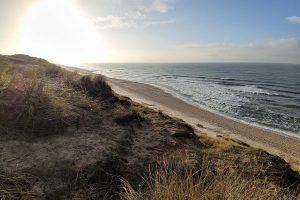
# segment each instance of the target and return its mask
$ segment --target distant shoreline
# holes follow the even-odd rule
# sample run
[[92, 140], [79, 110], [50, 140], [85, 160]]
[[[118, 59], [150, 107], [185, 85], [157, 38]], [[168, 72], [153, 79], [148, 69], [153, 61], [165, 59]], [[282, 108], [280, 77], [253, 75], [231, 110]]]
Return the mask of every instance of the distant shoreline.
[[232, 137], [234, 137], [243, 141], [254, 147], [261, 148], [273, 154], [275, 154], [287, 159], [296, 159], [300, 164], [300, 138], [291, 134], [287, 134], [283, 132], [275, 131], [259, 126], [219, 114], [185, 101], [172, 95], [157, 87], [152, 85], [124, 80], [109, 78], [106, 79], [116, 93], [132, 98], [133, 100], [161, 110], [169, 115], [180, 118], [193, 125], [199, 134], [204, 133], [211, 135], [228, 134]]

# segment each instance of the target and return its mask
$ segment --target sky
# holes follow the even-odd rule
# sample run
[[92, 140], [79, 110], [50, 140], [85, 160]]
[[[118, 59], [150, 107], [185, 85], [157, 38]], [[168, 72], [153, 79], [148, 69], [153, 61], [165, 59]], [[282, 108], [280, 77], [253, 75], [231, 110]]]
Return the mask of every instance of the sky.
[[295, 63], [300, 64], [300, 0], [294, 0], [144, 0], [0, 0], [0, 54], [13, 54], [22, 53], [45, 58], [52, 62], [68, 65], [79, 65], [85, 62], [254, 62]]

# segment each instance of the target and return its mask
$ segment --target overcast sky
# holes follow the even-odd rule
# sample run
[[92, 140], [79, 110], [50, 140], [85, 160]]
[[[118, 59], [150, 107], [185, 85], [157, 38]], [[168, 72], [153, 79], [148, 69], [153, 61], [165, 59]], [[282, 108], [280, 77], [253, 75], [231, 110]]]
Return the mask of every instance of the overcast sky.
[[65, 64], [77, 64], [81, 62], [267, 62], [300, 63], [300, 0], [294, 0], [145, 0], [0, 0], [0, 54], [6, 54], [25, 53], [33, 56], [44, 57], [50, 61]]

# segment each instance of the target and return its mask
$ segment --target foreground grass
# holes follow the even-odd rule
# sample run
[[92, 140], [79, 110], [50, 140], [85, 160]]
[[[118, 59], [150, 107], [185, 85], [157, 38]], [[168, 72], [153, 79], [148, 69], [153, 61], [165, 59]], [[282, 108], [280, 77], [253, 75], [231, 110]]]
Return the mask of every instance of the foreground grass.
[[210, 167], [213, 165], [209, 159], [203, 158], [201, 165], [192, 167], [189, 164], [178, 159], [167, 159], [165, 158], [151, 169], [148, 176], [144, 178], [145, 188], [136, 190], [128, 182], [124, 181], [123, 186], [123, 191], [121, 194], [122, 199], [127, 200], [138, 200], [145, 199], [158, 200], [162, 199], [169, 200], [179, 200], [186, 199], [190, 200], [209, 199], [231, 200], [242, 199], [268, 200], [279, 199], [277, 200], [296, 199], [296, 196], [294, 196], [287, 191], [273, 184], [267, 177], [261, 178], [255, 176], [247, 178], [243, 172], [236, 173], [238, 172], [226, 168], [219, 171], [215, 171]]
[[292, 199], [296, 199], [299, 193], [300, 177], [298, 173], [294, 172], [286, 162], [280, 158], [250, 147], [246, 144], [226, 137], [211, 138], [203, 134], [199, 137], [194, 134], [193, 128], [180, 119], [171, 118], [160, 111], [151, 109], [136, 103], [127, 98], [116, 95], [107, 84], [102, 76], [82, 75], [68, 71], [44, 60], [23, 55], [0, 56], [0, 199], [156, 199]]

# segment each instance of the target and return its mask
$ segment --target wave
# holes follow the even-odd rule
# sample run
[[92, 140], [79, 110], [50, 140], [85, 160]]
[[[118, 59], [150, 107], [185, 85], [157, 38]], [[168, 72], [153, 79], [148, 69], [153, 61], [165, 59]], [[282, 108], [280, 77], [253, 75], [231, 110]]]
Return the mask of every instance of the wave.
[[[196, 75], [182, 75], [172, 74], [174, 75], [168, 74], [163, 74], [159, 77], [156, 78], [158, 78], [162, 77], [163, 78], [178, 78], [197, 79], [210, 80], [217, 81], [217, 83], [221, 85], [236, 86], [245, 86], [250, 84], [264, 87], [263, 90], [264, 89], [270, 89], [268, 87], [272, 87], [270, 88], [271, 90], [274, 87], [282, 88], [284, 89], [297, 90], [299, 87], [297, 85], [289, 83], [278, 83], [278, 82], [262, 80], [262, 81], [257, 80], [243, 79], [239, 79], [227, 77], [222, 78], [218, 77], [214, 77], [201, 75], [194, 76]], [[267, 87], [265, 87], [264, 86], [268, 86]]]
[[271, 90], [277, 92], [285, 93], [294, 94], [300, 95], [300, 90], [298, 93], [298, 91], [284, 90], [276, 88], [269, 88], [261, 86], [258, 87], [258, 88]]
[[168, 78], [187, 78], [191, 79], [189, 78], [196, 79], [207, 79], [207, 77], [201, 75], [195, 76], [181, 75], [174, 75], [166, 74], [162, 74], [161, 77]]
[[235, 91], [247, 93], [258, 94], [271, 95], [275, 96], [279, 94], [275, 93], [273, 93], [266, 90], [261, 89], [256, 87], [257, 86], [250, 85], [252, 86], [234, 86], [229, 88], [230, 90], [234, 90]]
[[233, 82], [231, 81], [220, 81], [222, 82], [218, 82], [218, 84], [226, 86], [245, 86], [245, 84]]
[[239, 81], [239, 79], [229, 78], [220, 78], [220, 80], [234, 81]]
[[300, 105], [282, 105], [287, 108], [299, 109], [300, 111]]

